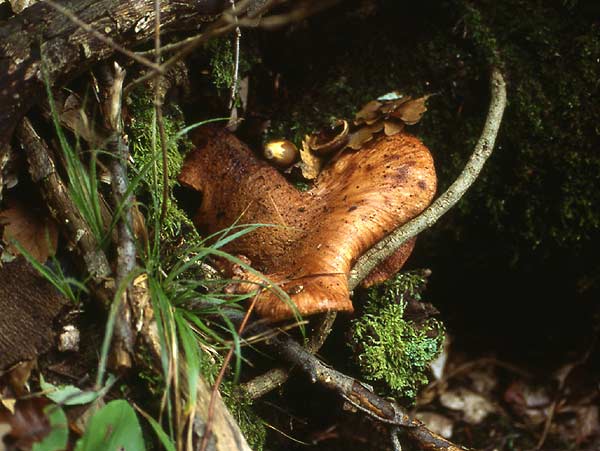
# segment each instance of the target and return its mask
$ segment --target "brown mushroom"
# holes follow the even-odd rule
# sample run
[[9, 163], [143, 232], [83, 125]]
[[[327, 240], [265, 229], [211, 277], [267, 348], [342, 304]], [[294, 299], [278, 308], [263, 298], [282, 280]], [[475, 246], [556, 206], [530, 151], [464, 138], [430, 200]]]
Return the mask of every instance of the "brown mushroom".
[[[436, 179], [432, 157], [426, 147], [414, 136], [404, 133], [374, 139], [358, 152], [348, 151], [322, 170], [311, 190], [299, 192], [275, 169], [263, 161], [259, 161], [249, 149], [229, 132], [212, 128], [204, 130], [193, 139], [197, 147], [187, 158], [180, 176], [182, 184], [202, 192], [202, 203], [194, 219], [196, 225], [205, 233], [215, 232], [235, 223], [268, 223], [282, 226], [260, 228], [230, 243], [225, 250], [247, 256], [254, 266], [290, 295], [300, 314], [304, 316], [327, 311], [353, 311], [347, 281], [348, 273], [358, 257], [396, 227], [416, 216], [429, 205], [436, 188]], [[276, 321], [292, 317], [293, 310], [273, 293], [267, 292], [257, 301], [256, 311], [268, 320]], [[410, 253], [413, 243], [408, 243], [384, 264], [390, 265], [382, 275], [372, 274], [375, 280], [398, 270]]]

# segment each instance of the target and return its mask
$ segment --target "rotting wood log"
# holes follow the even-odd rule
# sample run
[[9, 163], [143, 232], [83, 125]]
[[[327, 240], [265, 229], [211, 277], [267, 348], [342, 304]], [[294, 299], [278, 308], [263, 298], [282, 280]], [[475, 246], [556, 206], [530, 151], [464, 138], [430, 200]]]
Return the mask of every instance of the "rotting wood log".
[[[39, 2], [3, 23], [0, 28], [0, 157], [6, 153], [15, 126], [30, 108], [45, 98], [44, 78], [42, 74], [42, 61], [51, 84], [64, 83], [93, 65], [111, 56], [116, 51], [109, 44], [99, 40], [44, 2]], [[108, 36], [121, 46], [134, 47], [152, 40], [154, 29], [154, 0], [66, 0], [60, 5], [69, 10], [82, 21]], [[198, 28], [202, 23], [213, 21], [228, 2], [224, 0], [192, 0], [188, 1], [162, 0], [161, 5], [161, 30], [164, 34]]]
[[63, 307], [68, 304], [68, 300], [46, 280], [23, 257], [19, 257], [12, 262], [3, 264], [0, 268], [0, 321], [0, 373], [12, 365], [25, 360], [33, 359], [47, 351], [52, 347], [54, 337], [53, 322]]

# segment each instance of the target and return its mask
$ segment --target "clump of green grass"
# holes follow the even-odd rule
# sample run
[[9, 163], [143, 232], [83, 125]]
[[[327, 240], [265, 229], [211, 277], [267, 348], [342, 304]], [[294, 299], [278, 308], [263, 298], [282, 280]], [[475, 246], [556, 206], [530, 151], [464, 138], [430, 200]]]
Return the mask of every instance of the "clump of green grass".
[[[258, 276], [256, 271], [222, 250], [223, 246], [265, 224], [235, 225], [213, 236], [201, 238], [185, 214], [171, 200], [166, 222], [160, 219], [163, 186], [161, 149], [158, 144], [156, 117], [150, 96], [133, 97], [132, 110], [136, 115], [129, 130], [135, 162], [131, 168], [128, 192], [134, 193], [145, 202], [139, 205], [145, 216], [145, 224], [150, 233], [144, 245], [138, 244], [138, 267], [117, 287], [112, 308], [108, 315], [96, 381], [100, 387], [106, 376], [106, 364], [120, 300], [127, 286], [136, 277], [143, 274], [148, 278], [148, 292], [153, 308], [162, 350], [161, 375], [151, 379], [156, 383], [162, 383], [162, 406], [168, 426], [166, 432], [156, 420], [147, 417], [163, 444], [169, 448], [182, 441], [184, 428], [195, 407], [198, 381], [202, 376], [212, 383], [223, 362], [220, 352], [234, 346], [235, 358], [223, 387], [224, 398], [257, 450], [261, 449], [265, 434], [264, 428], [250, 408], [250, 401], [234, 393], [233, 386], [240, 373], [243, 341], [237, 333], [236, 326], [230, 317], [232, 312], [243, 311], [243, 302], [254, 294], [234, 295], [224, 293], [223, 287], [232, 281], [206, 279], [201, 268], [208, 258], [215, 257], [231, 260]], [[62, 130], [50, 91], [48, 87], [54, 125], [66, 166], [67, 184], [71, 197], [96, 238], [99, 250], [107, 251], [111, 243], [111, 231], [122, 216], [124, 205], [114, 205], [112, 221], [107, 225], [101, 214], [102, 198], [96, 170], [97, 157], [106, 153], [101, 149], [92, 149], [85, 164]], [[184, 127], [181, 114], [165, 115], [165, 130], [167, 139], [169, 194], [175, 185], [185, 150], [190, 148], [189, 141], [180, 142], [188, 130], [201, 124]], [[60, 271], [52, 271], [40, 264], [37, 269], [58, 288], [71, 298], [75, 298], [74, 286], [84, 293], [87, 279], [80, 281], [73, 280]], [[176, 237], [186, 224], [191, 236], [182, 246], [166, 249], [165, 243]], [[274, 289], [284, 301], [291, 302], [285, 293], [265, 279], [256, 289]]]

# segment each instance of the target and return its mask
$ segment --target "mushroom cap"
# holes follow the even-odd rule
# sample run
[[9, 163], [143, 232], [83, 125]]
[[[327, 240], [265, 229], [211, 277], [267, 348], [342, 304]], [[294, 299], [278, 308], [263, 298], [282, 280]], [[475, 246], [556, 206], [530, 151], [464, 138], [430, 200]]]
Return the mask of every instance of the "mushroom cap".
[[[231, 242], [226, 248], [228, 252], [245, 255], [252, 261], [253, 266], [288, 293], [302, 316], [329, 311], [353, 311], [347, 281], [348, 273], [358, 257], [398, 226], [412, 219], [428, 206], [436, 190], [436, 179], [432, 155], [419, 139], [406, 133], [381, 137], [370, 142], [358, 152], [348, 151], [324, 168], [309, 191], [299, 192], [274, 168], [256, 158], [252, 151], [229, 132], [208, 127], [193, 138], [197, 148], [188, 155], [179, 178], [181, 183], [202, 192], [202, 203], [193, 221], [204, 233], [213, 233], [234, 224], [275, 224], [280, 227], [262, 227]], [[293, 317], [294, 313], [288, 305], [271, 292], [265, 292], [255, 306], [258, 314], [273, 322]], [[409, 242], [387, 261], [396, 272], [409, 255], [411, 246]]]

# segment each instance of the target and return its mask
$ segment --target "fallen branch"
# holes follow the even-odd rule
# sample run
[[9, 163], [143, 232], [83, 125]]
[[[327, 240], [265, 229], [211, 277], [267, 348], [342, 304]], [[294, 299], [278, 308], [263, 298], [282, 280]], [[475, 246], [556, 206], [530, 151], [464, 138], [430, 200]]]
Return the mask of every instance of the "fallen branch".
[[109, 281], [110, 269], [107, 257], [101, 249], [90, 228], [69, 196], [69, 190], [56, 171], [55, 165], [49, 149], [46, 144], [34, 129], [30, 121], [25, 117], [16, 132], [28, 161], [33, 182], [41, 184], [41, 190], [51, 213], [67, 234], [72, 248], [77, 248], [84, 262], [86, 271], [93, 280], [95, 287], [94, 291], [104, 307], [109, 308], [112, 299], [114, 284]]
[[377, 421], [397, 427], [409, 437], [417, 442], [422, 450], [439, 451], [463, 451], [467, 449], [457, 445], [432, 432], [420, 421], [410, 418], [406, 412], [395, 402], [380, 397], [367, 387], [355, 379], [337, 371], [323, 363], [310, 352], [290, 337], [281, 335], [269, 340], [270, 347], [284, 360], [298, 367], [308, 374], [313, 383], [317, 383], [327, 388], [335, 391], [343, 398], [355, 407]]
[[119, 215], [117, 225], [117, 258], [115, 272], [115, 283], [117, 288], [124, 284], [128, 285], [123, 291], [121, 299], [112, 301], [120, 303], [115, 320], [114, 335], [111, 349], [112, 367], [120, 371], [131, 368], [133, 360], [136, 335], [132, 323], [132, 314], [129, 299], [131, 295], [131, 283], [128, 279], [136, 264], [136, 248], [132, 225], [132, 214], [131, 210], [133, 199], [131, 194], [127, 194], [128, 189], [127, 166], [129, 158], [129, 147], [124, 138], [121, 115], [122, 103], [122, 89], [126, 71], [115, 62], [113, 69], [107, 65], [100, 68], [101, 77], [99, 77], [101, 104], [105, 129], [108, 135], [105, 145], [106, 149], [113, 155], [110, 164], [111, 180], [115, 215]]
[[[63, 83], [93, 65], [110, 57], [116, 50], [109, 42], [100, 40], [44, 2], [38, 2], [19, 14], [5, 21], [0, 27], [0, 123], [0, 157], [6, 152], [13, 131], [17, 124], [30, 108], [45, 97], [45, 87], [41, 71], [42, 63], [46, 66], [50, 84]], [[152, 37], [153, 31], [154, 0], [64, 0], [60, 5], [83, 23], [110, 36], [110, 40], [123, 48], [134, 47], [146, 42]], [[166, 33], [188, 29], [197, 29], [198, 24], [216, 19], [221, 11], [218, 2], [202, 0], [185, 1], [163, 0], [161, 4], [162, 32]]]
[[[506, 85], [502, 74], [499, 69], [493, 68], [490, 76], [491, 96], [489, 109], [482, 133], [469, 160], [460, 175], [448, 189], [421, 214], [409, 222], [401, 226], [391, 233], [358, 259], [349, 275], [348, 281], [350, 290], [355, 289], [366, 276], [380, 263], [395, 252], [408, 240], [427, 228], [431, 227], [437, 220], [458, 202], [477, 178], [487, 159], [491, 156], [506, 104]], [[289, 378], [289, 369], [275, 368], [243, 385], [244, 390], [252, 397], [259, 397], [280, 386]], [[326, 338], [337, 314], [333, 312], [325, 314], [328, 318], [318, 332], [320, 336]], [[313, 352], [319, 351], [317, 347]]]

